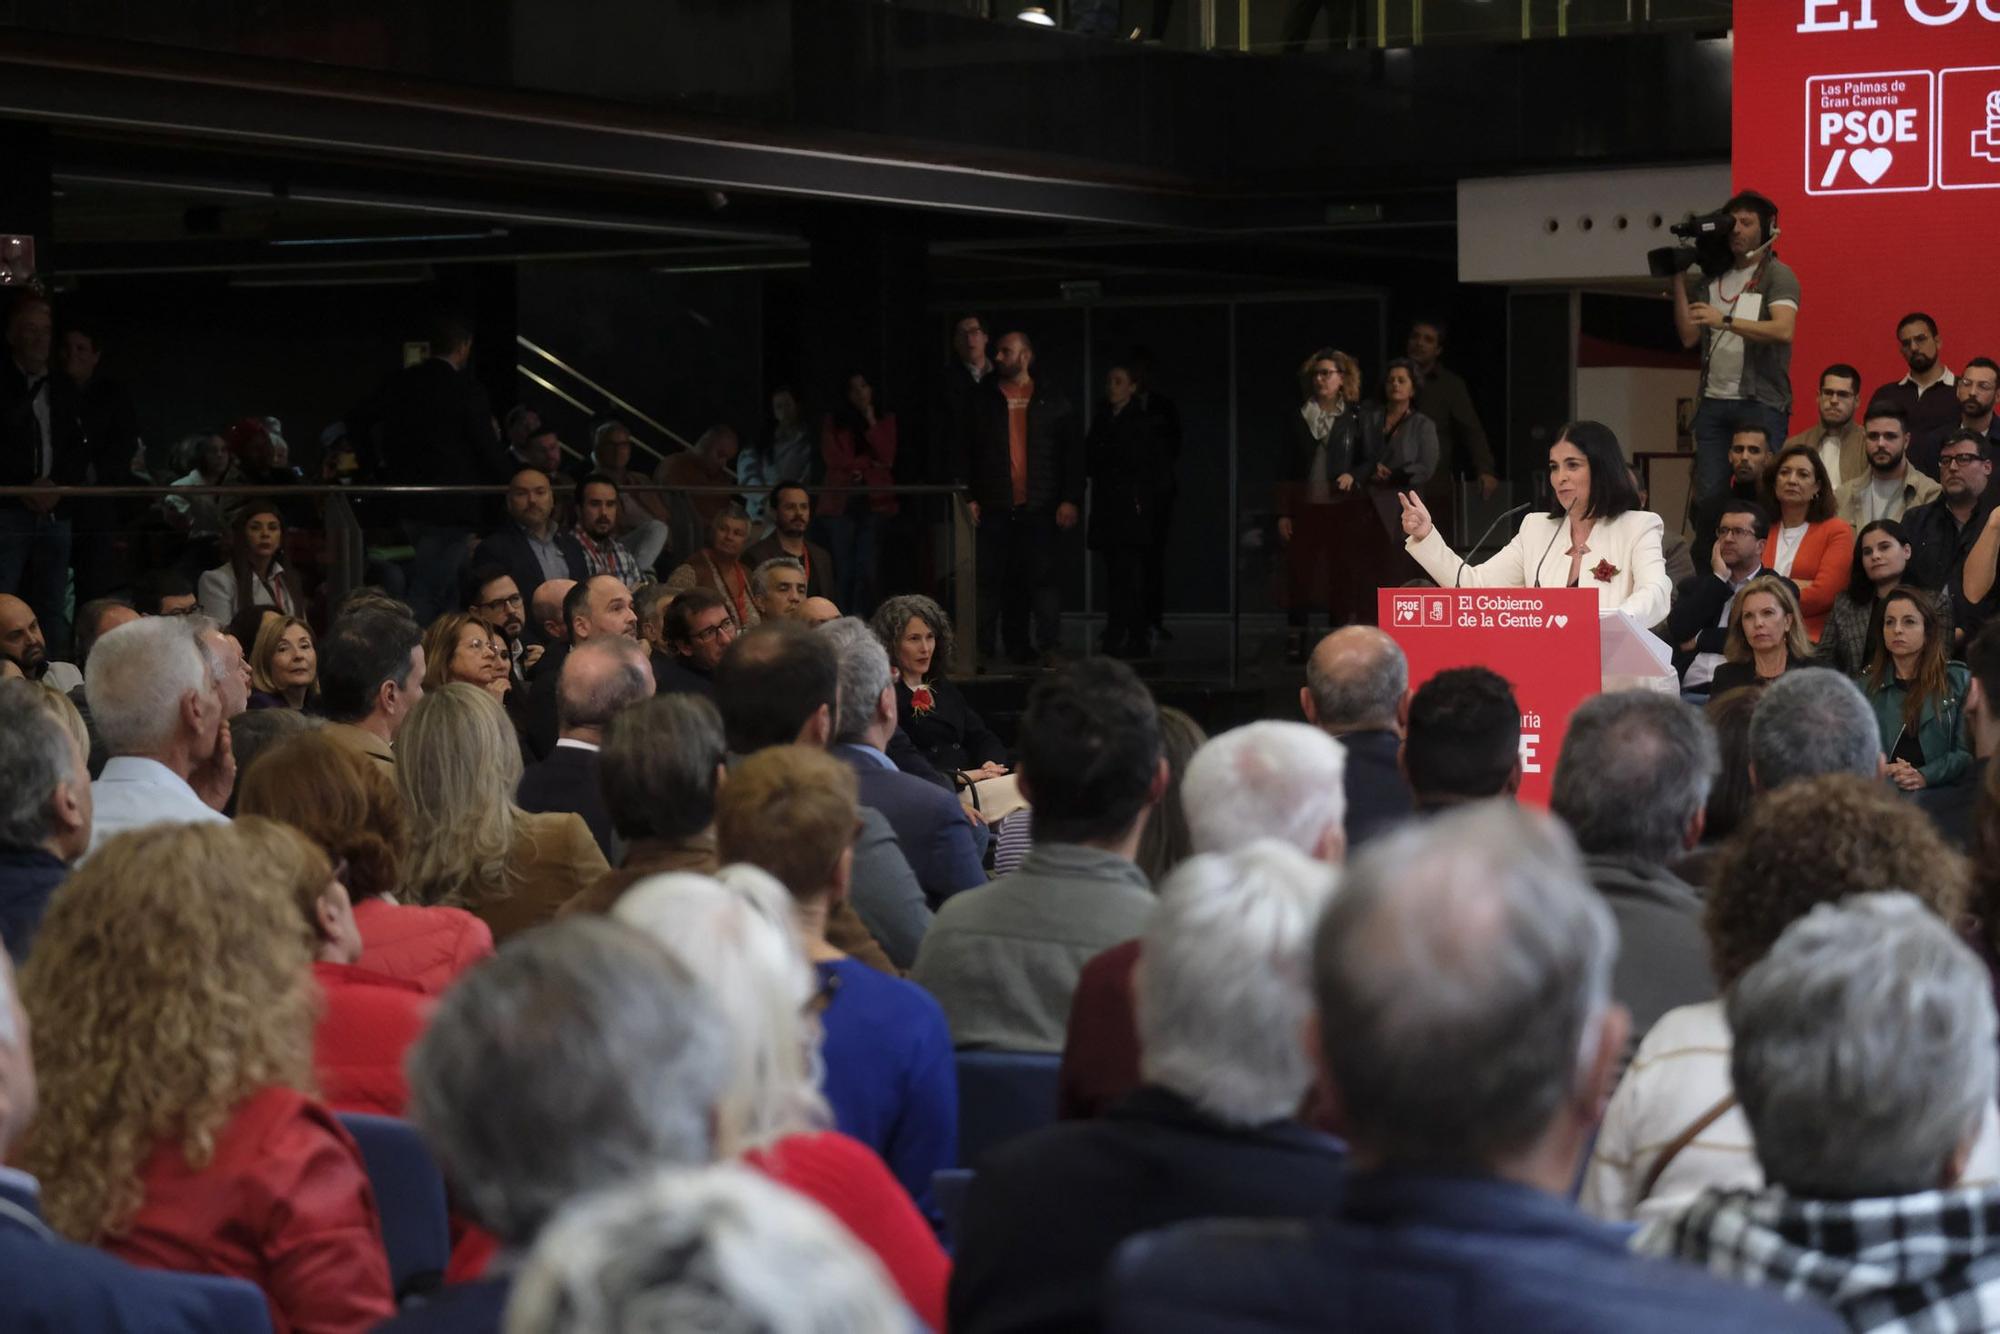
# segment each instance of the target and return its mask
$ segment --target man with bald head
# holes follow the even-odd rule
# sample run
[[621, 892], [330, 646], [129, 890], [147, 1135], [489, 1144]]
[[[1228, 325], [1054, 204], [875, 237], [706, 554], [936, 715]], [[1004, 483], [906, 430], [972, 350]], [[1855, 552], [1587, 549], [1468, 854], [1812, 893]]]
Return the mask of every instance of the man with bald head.
[[557, 699], [558, 736], [549, 755], [525, 771], [518, 788], [517, 805], [529, 812], [573, 812], [582, 816], [609, 862], [616, 864], [622, 854], [600, 786], [598, 774], [599, 753], [607, 725], [618, 712], [655, 693], [655, 683], [645, 646], [633, 639], [614, 634], [593, 637], [568, 654], [558, 676]]
[[1403, 653], [1391, 637], [1374, 626], [1348, 626], [1326, 636], [1317, 645], [1307, 665], [1306, 684], [1299, 693], [1305, 719], [1339, 740], [1345, 749], [1344, 789], [1346, 798], [1345, 829], [1349, 848], [1355, 848], [1411, 816], [1414, 802], [1398, 762], [1409, 696], [1408, 667]]
[[797, 618], [810, 628], [817, 628], [841, 617], [842, 613], [836, 604], [829, 598], [814, 596], [806, 599], [798, 608]]
[[48, 656], [45, 637], [37, 615], [27, 602], [9, 594], [0, 593], [0, 655], [15, 664], [27, 680], [44, 681], [67, 694], [82, 682], [82, 676], [72, 664], [52, 661]]
[[552, 754], [559, 732], [558, 707], [559, 681], [568, 655], [586, 643], [611, 636], [638, 643], [638, 619], [631, 593], [619, 577], [600, 573], [572, 586], [564, 595], [560, 623], [567, 630], [568, 644], [555, 644], [543, 658], [534, 675], [527, 702], [528, 736], [531, 750], [539, 760]]

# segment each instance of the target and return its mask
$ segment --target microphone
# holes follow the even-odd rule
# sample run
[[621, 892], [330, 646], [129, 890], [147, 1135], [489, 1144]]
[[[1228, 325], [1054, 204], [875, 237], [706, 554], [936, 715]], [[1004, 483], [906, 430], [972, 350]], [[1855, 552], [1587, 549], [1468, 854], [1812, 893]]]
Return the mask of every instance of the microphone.
[[1542, 586], [1540, 582], [1540, 571], [1557, 537], [1561, 536], [1568, 528], [1567, 520], [1575, 502], [1574, 500], [1563, 505], [1563, 521], [1559, 522], [1536, 565], [1534, 586], [1538, 588]]
[[[1476, 552], [1501, 524], [1508, 519], [1534, 507], [1537, 502], [1532, 500], [1510, 508], [1496, 517], [1468, 550], [1469, 553]], [[1463, 575], [1468, 562], [1461, 556], [1461, 563], [1454, 581], [1454, 588], [1460, 587]]]

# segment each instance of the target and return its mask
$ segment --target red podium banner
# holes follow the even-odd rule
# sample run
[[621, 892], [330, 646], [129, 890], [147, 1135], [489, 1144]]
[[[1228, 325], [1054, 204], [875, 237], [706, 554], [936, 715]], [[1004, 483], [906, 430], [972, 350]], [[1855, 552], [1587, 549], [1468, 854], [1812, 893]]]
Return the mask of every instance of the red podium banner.
[[[1973, 355], [2000, 356], [2000, 308], [1991, 299], [1990, 284], [1966, 276], [1984, 272], [1983, 254], [2000, 200], [2000, 0], [1747, 0], [1734, 6], [1732, 177], [1737, 188], [1764, 191], [1781, 209], [1778, 254], [1797, 272], [1803, 291], [1792, 360], [1793, 426], [1800, 429], [1814, 421], [1818, 374], [1829, 363], [1852, 362], [1862, 374], [1864, 397], [1908, 373], [1894, 341], [1895, 320], [1921, 310], [1938, 321], [1943, 363], [1957, 370]], [[1689, 201], [1689, 208], [1713, 208], [1712, 201]]]
[[1522, 802], [1544, 808], [1549, 804], [1556, 761], [1571, 713], [1601, 687], [1598, 595], [1594, 589], [1493, 588], [1414, 590], [1388, 587], [1377, 591], [1380, 624], [1406, 653], [1412, 689], [1447, 668], [1485, 666], [1510, 682], [1521, 710]]

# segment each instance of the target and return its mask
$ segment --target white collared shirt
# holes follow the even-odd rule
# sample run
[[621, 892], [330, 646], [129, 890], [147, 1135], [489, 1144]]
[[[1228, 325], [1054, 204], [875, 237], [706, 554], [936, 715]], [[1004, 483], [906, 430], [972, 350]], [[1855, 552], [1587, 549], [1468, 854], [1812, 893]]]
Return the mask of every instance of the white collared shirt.
[[557, 739], [554, 748], [573, 748], [595, 753], [601, 750], [600, 744], [566, 737]]
[[207, 805], [184, 779], [154, 759], [132, 756], [112, 756], [99, 777], [92, 785], [93, 815], [90, 849], [91, 854], [117, 834], [159, 823], [229, 822], [226, 817]]

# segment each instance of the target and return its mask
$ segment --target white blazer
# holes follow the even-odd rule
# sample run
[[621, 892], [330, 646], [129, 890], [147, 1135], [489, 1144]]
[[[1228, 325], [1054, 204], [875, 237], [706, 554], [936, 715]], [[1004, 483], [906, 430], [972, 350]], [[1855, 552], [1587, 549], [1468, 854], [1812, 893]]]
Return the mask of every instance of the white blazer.
[[[1598, 590], [1600, 612], [1625, 611], [1643, 628], [1667, 619], [1673, 588], [1666, 571], [1662, 546], [1663, 520], [1651, 511], [1635, 510], [1593, 525], [1578, 573], [1578, 587]], [[1565, 518], [1535, 512], [1527, 517], [1511, 542], [1487, 562], [1471, 566], [1453, 552], [1434, 528], [1422, 541], [1406, 538], [1406, 550], [1441, 587], [1567, 587], [1570, 565]], [[1594, 572], [1607, 563], [1610, 568], [1602, 580]]]

